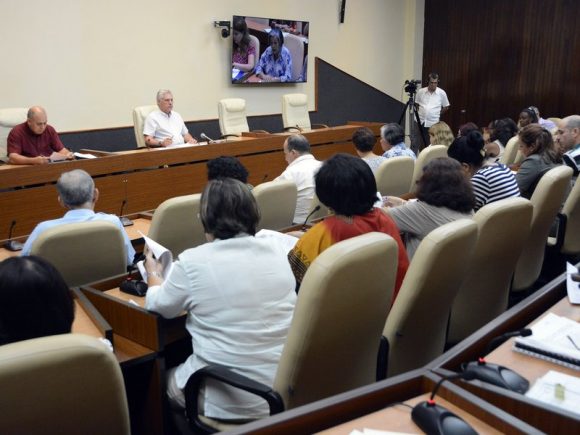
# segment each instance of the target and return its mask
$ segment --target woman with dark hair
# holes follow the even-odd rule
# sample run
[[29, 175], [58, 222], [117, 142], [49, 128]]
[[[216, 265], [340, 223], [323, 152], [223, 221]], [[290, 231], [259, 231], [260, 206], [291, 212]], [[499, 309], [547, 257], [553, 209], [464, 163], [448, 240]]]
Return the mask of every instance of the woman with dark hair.
[[479, 127], [474, 123], [472, 122], [468, 122], [466, 123], [461, 125], [459, 128], [457, 137], [459, 137], [466, 136], [469, 132], [474, 131], [479, 131]]
[[471, 131], [465, 136], [455, 139], [448, 149], [448, 156], [458, 161], [461, 165], [465, 176], [471, 181], [475, 197], [475, 203], [474, 210], [476, 211], [486, 204], [509, 197], [520, 196], [520, 192], [513, 173], [504, 165], [500, 163], [495, 163], [488, 166], [483, 166], [485, 156], [483, 136], [477, 131]]
[[74, 302], [70, 291], [66, 283], [58, 271], [48, 262], [40, 257], [32, 256], [12, 257], [0, 262], [0, 298], [2, 302], [0, 306], [0, 345], [29, 339], [61, 334], [70, 333], [74, 317]]
[[[184, 311], [188, 312], [186, 326], [192, 338], [193, 354], [182, 364], [167, 372], [167, 393], [174, 407], [185, 407], [184, 388], [190, 376], [199, 369], [210, 364], [220, 364], [235, 368], [238, 372], [271, 386], [291, 321], [296, 298], [294, 277], [287, 260], [287, 250], [273, 238], [254, 238], [260, 215], [256, 201], [246, 185], [236, 179], [226, 178], [210, 181], [201, 195], [200, 216], [209, 243], [183, 251], [174, 263], [167, 276], [162, 276], [162, 266], [147, 252], [146, 265], [149, 288], [146, 298], [146, 308], [169, 318], [177, 317]], [[258, 418], [269, 415], [267, 405], [257, 397], [230, 388], [208, 385], [205, 390], [203, 415], [221, 420]]]
[[537, 124], [539, 120], [537, 115], [535, 111], [531, 108], [525, 108], [520, 112], [518, 122], [518, 128], [521, 129], [525, 127], [530, 124], [535, 123]]
[[541, 177], [549, 170], [562, 163], [560, 155], [555, 149], [552, 136], [550, 132], [538, 124], [529, 124], [522, 129], [518, 135], [519, 139], [519, 149], [525, 157], [520, 166], [516, 175], [516, 180], [522, 196], [529, 199], [532, 195]]
[[221, 156], [216, 158], [212, 159], [207, 162], [208, 177], [208, 181], [220, 178], [233, 178], [247, 184], [248, 177], [249, 173], [243, 164], [236, 157], [230, 156]]
[[236, 16], [233, 21], [233, 30], [232, 34], [233, 42], [233, 49], [232, 62], [233, 68], [235, 68], [245, 72], [251, 71], [254, 69], [256, 62], [256, 47], [252, 44], [245, 18], [240, 16]]
[[282, 31], [278, 28], [271, 28], [269, 35], [269, 46], [260, 57], [256, 70], [256, 75], [262, 80], [266, 82], [288, 82], [292, 80], [292, 60], [290, 52], [284, 45], [284, 37]]
[[352, 141], [359, 157], [368, 164], [374, 174], [382, 163], [387, 160], [385, 157], [374, 154], [373, 149], [377, 141], [373, 132], [368, 127], [361, 127], [355, 131], [352, 137]]
[[360, 235], [375, 231], [385, 233], [394, 238], [399, 247], [398, 268], [393, 299], [395, 299], [409, 264], [408, 258], [397, 227], [391, 218], [378, 209], [372, 207], [376, 200], [377, 189], [375, 179], [368, 165], [360, 159], [348, 154], [339, 153], [325, 161], [315, 176], [316, 194], [320, 202], [332, 210], [336, 214], [315, 225], [302, 236], [288, 256], [293, 271], [297, 281], [301, 282], [308, 267], [323, 251], [335, 243]]
[[401, 232], [405, 234], [405, 244], [409, 258], [412, 258], [421, 241], [428, 233], [442, 225], [459, 219], [472, 217], [475, 199], [471, 185], [464, 175], [460, 164], [454, 160], [446, 157], [434, 159], [424, 167], [423, 174], [417, 184], [417, 201], [409, 201], [400, 206], [383, 209], [393, 218]]
[[517, 132], [517, 124], [510, 118], [503, 118], [494, 121], [489, 125], [490, 142], [485, 145], [485, 157], [484, 165], [491, 165], [499, 161], [503, 155], [507, 143]]

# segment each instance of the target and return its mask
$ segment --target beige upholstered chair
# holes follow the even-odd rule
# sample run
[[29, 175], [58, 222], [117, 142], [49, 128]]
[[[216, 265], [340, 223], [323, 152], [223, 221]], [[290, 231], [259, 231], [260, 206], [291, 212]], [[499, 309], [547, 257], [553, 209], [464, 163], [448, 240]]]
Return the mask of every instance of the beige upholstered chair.
[[558, 238], [549, 237], [548, 241], [548, 245], [557, 249], [563, 254], [569, 256], [575, 256], [580, 255], [580, 181], [576, 181], [564, 204], [563, 208], [560, 214], [558, 233]]
[[261, 217], [257, 230], [263, 229], [278, 230], [292, 225], [296, 207], [297, 195], [297, 188], [295, 183], [289, 179], [282, 181], [274, 181], [262, 183], [256, 186], [252, 191], [260, 211]]
[[153, 111], [158, 109], [158, 105], [149, 105], [145, 106], [138, 106], [133, 109], [133, 116], [134, 128], [135, 136], [137, 144], [137, 148], [142, 148], [147, 147], [145, 142], [143, 133], [144, 129], [144, 123], [147, 116]]
[[[397, 245], [391, 237], [381, 233], [369, 233], [334, 244], [318, 256], [308, 269], [301, 286], [291, 325], [274, 380], [274, 386], [262, 386], [272, 400], [271, 413], [279, 412], [312, 402], [374, 382], [376, 378], [377, 356], [382, 329], [389, 310], [397, 267]], [[189, 415], [195, 417], [197, 413], [197, 405], [191, 399], [197, 398], [197, 389], [205, 377], [226, 372], [228, 379], [232, 372], [222, 367], [211, 366], [200, 370], [191, 377], [185, 389]], [[248, 379], [243, 376], [232, 374], [238, 379]]]
[[417, 181], [422, 177], [423, 171], [424, 166], [432, 160], [436, 158], [443, 157], [447, 157], [447, 153], [448, 147], [441, 145], [432, 145], [423, 149], [419, 154], [415, 162], [413, 174], [409, 188], [408, 192], [416, 192], [416, 185]]
[[193, 194], [191, 195], [179, 196], [167, 200], [160, 204], [155, 211], [152, 218], [148, 236], [170, 250], [175, 258], [182, 252], [187, 249], [200, 245], [206, 242], [205, 233], [202, 223], [198, 216], [200, 208], [200, 202], [201, 194]]
[[477, 240], [477, 224], [470, 219], [461, 219], [442, 226], [434, 230], [423, 239], [414, 256], [395, 301], [388, 316], [383, 333], [388, 343], [387, 374], [391, 376], [421, 367], [443, 353], [450, 310], [453, 301], [468, 271], [466, 265], [470, 264], [470, 259]]
[[473, 218], [478, 226], [478, 238], [471, 261], [460, 265], [469, 271], [453, 303], [447, 341], [449, 345], [456, 344], [499, 315], [507, 309], [510, 286], [516, 264], [529, 233], [533, 207], [529, 200], [520, 197], [506, 199], [487, 204], [476, 213]]
[[99, 281], [109, 277], [125, 273], [127, 269], [127, 255], [122, 234], [119, 228], [114, 223], [103, 221], [91, 221], [87, 222], [65, 224], [50, 228], [40, 234], [31, 246], [31, 254], [40, 256], [51, 262], [62, 275], [69, 286], [73, 287]]
[[240, 136], [244, 132], [249, 132], [249, 128], [246, 115], [246, 103], [244, 99], [240, 98], [230, 98], [226, 99], [223, 99], [218, 102], [218, 112], [220, 129], [222, 136]]
[[315, 124], [314, 126], [311, 124], [308, 109], [308, 103], [306, 94], [297, 93], [293, 94], [286, 94], [282, 96], [282, 115], [283, 125], [285, 130], [304, 131], [308, 131], [313, 128], [327, 128], [328, 126], [321, 124]]
[[28, 109], [26, 108], [7, 108], [5, 109], [0, 109], [0, 158], [4, 159], [7, 155], [7, 138], [10, 131], [13, 127], [26, 121]]
[[384, 196], [388, 195], [393, 196], [400, 196], [409, 192], [409, 188], [413, 175], [415, 163], [411, 157], [407, 156], [394, 157], [389, 158], [381, 164], [375, 174], [377, 185], [377, 190]]
[[[331, 211], [328, 207], [321, 203], [315, 193], [312, 201], [312, 205], [310, 211], [312, 213], [308, 219], [309, 223], [313, 221], [327, 216], [333, 213]], [[320, 207], [317, 211], [313, 211], [316, 207]]]
[[500, 159], [500, 163], [508, 166], [515, 163], [516, 157], [518, 152], [519, 144], [519, 138], [517, 135], [509, 139], [505, 147], [504, 153]]
[[0, 433], [36, 435], [59, 434], [67, 435], [88, 434], [130, 435], [129, 414], [123, 378], [119, 364], [111, 351], [95, 338], [77, 334], [65, 334], [23, 341], [0, 347], [0, 383], [2, 390], [0, 397]]
[[562, 165], [552, 169], [542, 176], [530, 200], [534, 207], [530, 235], [525, 244], [516, 266], [512, 287], [512, 291], [516, 292], [525, 290], [531, 287], [538, 278], [540, 274], [544, 258], [544, 252], [550, 228], [555, 219], [562, 202], [573, 172], [571, 168]]
[[302, 70], [304, 59], [304, 42], [297, 36], [289, 33], [284, 36], [284, 45], [289, 51], [291, 55], [292, 61], [292, 70], [291, 81], [298, 81], [300, 77]]

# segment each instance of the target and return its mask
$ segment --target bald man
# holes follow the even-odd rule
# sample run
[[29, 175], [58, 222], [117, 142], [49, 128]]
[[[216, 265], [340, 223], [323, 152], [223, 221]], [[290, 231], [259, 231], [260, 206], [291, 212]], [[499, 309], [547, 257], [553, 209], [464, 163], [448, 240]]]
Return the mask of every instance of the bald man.
[[39, 106], [33, 106], [28, 110], [26, 122], [15, 126], [10, 132], [7, 139], [7, 151], [10, 164], [21, 165], [37, 165], [49, 163], [51, 154], [55, 152], [62, 155], [67, 159], [74, 159], [73, 154], [69, 150], [65, 148], [54, 128], [47, 124], [47, 115], [45, 109]]

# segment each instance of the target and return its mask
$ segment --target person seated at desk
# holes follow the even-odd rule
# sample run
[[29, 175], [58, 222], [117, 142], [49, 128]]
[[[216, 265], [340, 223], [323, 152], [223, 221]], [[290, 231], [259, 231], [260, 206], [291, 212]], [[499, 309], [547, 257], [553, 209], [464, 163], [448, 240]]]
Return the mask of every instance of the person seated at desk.
[[307, 138], [299, 134], [295, 134], [288, 137], [285, 141], [283, 145], [284, 156], [288, 166], [284, 172], [274, 180], [291, 180], [297, 185], [297, 203], [293, 220], [294, 223], [299, 224], [304, 222], [310, 212], [314, 195], [314, 175], [322, 164], [311, 153], [310, 145]]
[[233, 42], [232, 67], [245, 72], [253, 71], [256, 63], [256, 47], [252, 44], [245, 18], [238, 16], [233, 20], [233, 34], [232, 32]]
[[382, 163], [387, 160], [385, 157], [374, 154], [373, 151], [376, 141], [374, 134], [368, 127], [362, 127], [355, 131], [352, 137], [352, 141], [359, 157], [368, 164], [374, 174]]
[[386, 198], [392, 207], [382, 209], [391, 216], [404, 236], [407, 253], [411, 260], [423, 238], [427, 236], [431, 231], [445, 224], [459, 219], [472, 217], [475, 200], [471, 183], [464, 175], [460, 163], [448, 157], [434, 159], [425, 166], [423, 173], [417, 184], [417, 201], [406, 201], [393, 197]]
[[73, 160], [74, 156], [72, 152], [65, 148], [54, 128], [47, 124], [47, 115], [45, 109], [39, 106], [33, 106], [28, 110], [26, 122], [15, 126], [10, 132], [7, 138], [7, 152], [10, 164], [19, 165], [38, 165], [45, 164], [50, 162], [50, 156], [54, 153], [61, 154], [66, 159]]
[[243, 164], [236, 157], [228, 156], [221, 156], [216, 158], [212, 159], [207, 162], [208, 177], [208, 181], [221, 178], [232, 178], [240, 181], [245, 184], [252, 190], [253, 186], [247, 183], [249, 173]]
[[269, 35], [269, 46], [260, 57], [256, 70], [256, 75], [262, 80], [266, 82], [287, 82], [292, 80], [292, 60], [290, 52], [284, 45], [284, 37], [282, 31], [277, 28], [272, 28]]
[[[61, 205], [70, 210], [61, 218], [42, 222], [37, 225], [24, 244], [21, 255], [25, 256], [29, 255], [34, 242], [41, 233], [50, 228], [64, 224], [97, 220], [101, 220], [111, 222], [118, 226], [123, 236], [125, 244], [127, 259], [127, 264], [132, 264], [135, 255], [135, 251], [120, 220], [117, 216], [111, 214], [99, 213], [94, 212], [95, 205], [99, 197], [99, 191], [95, 187], [94, 182], [90, 175], [83, 170], [78, 169], [67, 172], [64, 172], [59, 178], [56, 185], [58, 193], [58, 200]], [[90, 255], [90, 247], [87, 247], [87, 255]]]
[[413, 150], [407, 147], [404, 141], [404, 131], [400, 125], [395, 123], [389, 123], [381, 127], [380, 132], [381, 137], [380, 141], [382, 149], [385, 151], [382, 156], [388, 158], [403, 156], [411, 157], [414, 160], [416, 160], [416, 156]]
[[[287, 250], [272, 239], [254, 237], [260, 216], [256, 201], [247, 186], [238, 180], [226, 178], [209, 181], [201, 196], [200, 217], [209, 243], [185, 251], [179, 255], [168, 276], [162, 277], [162, 266], [147, 252], [145, 267], [147, 271], [149, 288], [146, 297], [146, 308], [168, 318], [174, 318], [187, 311], [187, 328], [192, 337], [193, 353], [184, 363], [168, 372], [168, 396], [174, 407], [185, 408], [184, 388], [189, 378], [196, 370], [213, 363], [232, 367], [242, 374], [271, 386], [292, 318], [296, 299], [294, 278], [286, 257]], [[205, 387], [203, 415], [223, 420], [261, 418], [269, 414], [266, 402], [254, 396], [219, 385], [211, 384]]]
[[308, 267], [322, 252], [335, 243], [370, 232], [380, 232], [390, 235], [398, 244], [398, 266], [393, 297], [394, 302], [409, 265], [406, 249], [401, 239], [399, 230], [392, 218], [373, 206], [377, 199], [376, 195], [377, 189], [375, 178], [367, 164], [357, 157], [347, 154], [339, 153], [325, 161], [315, 176], [316, 194], [321, 202], [335, 213], [312, 227], [299, 239], [294, 248], [287, 256], [297, 281], [300, 284]]
[[150, 147], [164, 147], [186, 143], [193, 144], [198, 143], [189, 132], [180, 114], [173, 110], [174, 99], [170, 90], [159, 90], [157, 94], [156, 99], [159, 110], [152, 111], [145, 119], [143, 132], [146, 145]]
[[36, 256], [23, 257], [12, 257], [0, 262], [0, 297], [2, 301], [0, 305], [0, 345], [36, 338], [54, 335], [70, 333], [74, 319], [74, 303], [72, 295], [65, 281], [58, 271], [48, 261]]

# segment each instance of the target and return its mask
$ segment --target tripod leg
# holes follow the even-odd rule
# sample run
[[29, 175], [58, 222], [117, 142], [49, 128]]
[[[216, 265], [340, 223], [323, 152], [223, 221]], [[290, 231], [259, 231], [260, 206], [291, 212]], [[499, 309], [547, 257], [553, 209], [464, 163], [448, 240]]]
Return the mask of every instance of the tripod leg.
[[402, 123], [405, 118], [405, 116], [407, 112], [407, 108], [410, 107], [410, 101], [408, 101], [402, 111], [399, 119], [398, 124], [402, 126], [403, 125]]
[[412, 110], [414, 114], [417, 125], [423, 146], [424, 147], [420, 149], [422, 149], [427, 147], [426, 139], [424, 133], [424, 128], [422, 127], [418, 113], [415, 107], [413, 106]]

